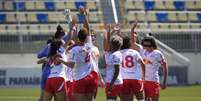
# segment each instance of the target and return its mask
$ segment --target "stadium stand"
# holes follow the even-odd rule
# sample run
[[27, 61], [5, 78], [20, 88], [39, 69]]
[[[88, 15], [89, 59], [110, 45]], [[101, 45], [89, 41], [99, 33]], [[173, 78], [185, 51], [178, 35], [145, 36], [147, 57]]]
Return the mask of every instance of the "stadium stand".
[[[125, 16], [125, 22], [129, 22], [126, 24], [130, 24], [137, 20], [142, 24], [143, 24], [148, 28], [153, 29], [151, 28], [158, 29], [164, 29], [171, 30], [169, 29], [181, 30], [185, 29], [186, 30], [190, 30], [188, 29], [194, 30], [192, 29], [198, 30], [201, 28], [198, 26], [196, 25], [201, 25], [201, 14], [200, 9], [201, 11], [201, 6], [198, 6], [201, 2], [200, 0], [125, 0], [125, 10], [126, 14], [121, 16]], [[197, 26], [198, 27], [191, 27], [193, 26]]]
[[[64, 1], [42, 0], [44, 1], [36, 0], [32, 1], [22, 0], [18, 1], [12, 0], [3, 0], [5, 1], [0, 1], [0, 20], [1, 28], [9, 31], [5, 31], [6, 32], [9, 33], [19, 32], [19, 30], [23, 30], [21, 32], [25, 31], [26, 32], [28, 31], [29, 34], [35, 33], [35, 34], [39, 31], [33, 31], [33, 29], [35, 30], [39, 30], [42, 34], [43, 32], [42, 28], [45, 28], [45, 30], [47, 30], [47, 28], [43, 26], [47, 26], [55, 24], [57, 24], [56, 25], [60, 23], [65, 25], [66, 21], [66, 20], [63, 14], [63, 10], [67, 8], [71, 10], [73, 16], [76, 16], [78, 24], [83, 22], [83, 16], [78, 14], [78, 10], [80, 6], [86, 6], [89, 8], [90, 12], [90, 16], [91, 16], [89, 20], [90, 23], [94, 24], [94, 27], [101, 28], [103, 28], [103, 21], [102, 12], [100, 8], [100, 2], [96, 0], [74, 0]], [[28, 26], [26, 27], [22, 27], [26, 29], [17, 29], [18, 24], [22, 25], [23, 26]], [[53, 29], [51, 26], [48, 30], [52, 30], [56, 28], [55, 25]], [[4, 31], [1, 32], [1, 34], [5, 34]], [[41, 23], [43, 27], [40, 27]], [[47, 33], [47, 31], [44, 31], [44, 33]], [[40, 26], [39, 27], [35, 27], [38, 26]], [[69, 28], [64, 28], [67, 29]]]

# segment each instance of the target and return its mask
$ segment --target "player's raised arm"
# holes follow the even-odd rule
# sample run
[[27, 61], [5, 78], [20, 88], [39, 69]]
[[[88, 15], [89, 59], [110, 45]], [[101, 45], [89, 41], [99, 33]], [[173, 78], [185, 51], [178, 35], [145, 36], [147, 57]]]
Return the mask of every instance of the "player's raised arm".
[[111, 33], [113, 34], [117, 34], [118, 36], [123, 37], [122, 34], [121, 29], [121, 25], [119, 24], [114, 24], [113, 26], [112, 24], [112, 29]]
[[137, 19], [134, 24], [132, 26], [131, 30], [131, 34], [136, 33], [135, 29], [137, 28], [137, 23], [138, 25]]
[[89, 11], [86, 7], [80, 6], [79, 11], [80, 11], [80, 15], [81, 13], [84, 17], [84, 21], [83, 23], [84, 29], [85, 27], [88, 31], [88, 33], [90, 29], [89, 28], [89, 21], [88, 23], [89, 15]]
[[131, 34], [131, 41], [132, 43], [136, 43], [137, 32], [135, 30], [137, 26], [137, 25], [138, 24], [136, 20], [135, 22], [132, 26], [130, 34]]
[[65, 17], [67, 21], [68, 27], [69, 25], [69, 30], [68, 34], [65, 39], [67, 40], [65, 41], [71, 40], [71, 39], [75, 40], [77, 35], [76, 19], [76, 18], [71, 16], [71, 12], [70, 9], [65, 9], [64, 12], [63, 11]]
[[110, 49], [110, 36], [111, 28], [111, 24], [107, 25], [106, 26], [106, 32], [104, 32], [104, 41], [103, 39], [104, 43], [103, 41], [103, 47], [105, 51], [109, 51]]
[[45, 57], [46, 58], [42, 58], [37, 61], [37, 64], [42, 64], [47, 62], [47, 58]]

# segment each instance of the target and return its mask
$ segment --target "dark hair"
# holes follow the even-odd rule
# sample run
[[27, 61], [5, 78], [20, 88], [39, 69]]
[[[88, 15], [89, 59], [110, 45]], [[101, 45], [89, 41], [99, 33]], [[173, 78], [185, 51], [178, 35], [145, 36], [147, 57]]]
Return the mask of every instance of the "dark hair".
[[123, 36], [123, 44], [121, 48], [122, 49], [127, 49], [131, 47], [130, 37], [128, 36]]
[[49, 57], [53, 56], [57, 54], [57, 52], [61, 46], [62, 45], [62, 41], [58, 39], [54, 39], [51, 43], [50, 45], [50, 49], [48, 54], [48, 58]]
[[149, 37], [144, 37], [141, 43], [142, 47], [143, 45], [143, 44], [146, 40], [146, 42], [150, 42], [151, 43], [151, 47], [154, 47], [152, 48], [157, 49], [157, 46], [155, 40], [152, 36], [147, 36]]
[[112, 44], [112, 48], [114, 48], [114, 50], [119, 50], [121, 47], [123, 43], [123, 39], [119, 36], [118, 35], [114, 35], [114, 37], [113, 35], [110, 41], [111, 46]]
[[47, 40], [46, 44], [50, 44], [53, 40], [53, 38]]
[[86, 39], [88, 34], [88, 30], [85, 28], [81, 28], [78, 33], [78, 36], [77, 36], [80, 42], [84, 42]]
[[57, 39], [61, 39], [65, 34], [64, 30], [63, 29], [59, 24], [57, 27], [57, 31], [55, 33], [54, 38]]

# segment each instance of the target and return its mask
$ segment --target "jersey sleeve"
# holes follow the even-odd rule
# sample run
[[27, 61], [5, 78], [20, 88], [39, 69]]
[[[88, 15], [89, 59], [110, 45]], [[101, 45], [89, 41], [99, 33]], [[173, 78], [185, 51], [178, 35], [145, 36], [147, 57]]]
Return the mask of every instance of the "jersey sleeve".
[[122, 63], [122, 57], [121, 56], [117, 54], [113, 54], [112, 61], [113, 66], [114, 65], [118, 65]]
[[76, 62], [77, 58], [77, 54], [76, 56], [77, 52], [76, 54], [76, 49], [74, 48], [69, 51], [70, 55], [69, 56], [69, 60], [74, 61], [72, 62]]
[[49, 43], [48, 45], [44, 45], [46, 46], [42, 48], [37, 54], [37, 58], [40, 58], [47, 57], [49, 52]]
[[160, 52], [159, 51], [156, 58], [158, 62], [162, 65], [162, 64], [166, 63], [164, 55]]
[[136, 59], [137, 61], [142, 60], [142, 58], [139, 52], [137, 52], [136, 55]]

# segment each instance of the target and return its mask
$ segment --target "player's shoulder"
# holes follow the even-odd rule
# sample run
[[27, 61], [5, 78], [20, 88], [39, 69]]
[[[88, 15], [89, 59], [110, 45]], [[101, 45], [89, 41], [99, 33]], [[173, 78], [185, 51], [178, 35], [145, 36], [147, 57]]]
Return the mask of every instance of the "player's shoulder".
[[122, 52], [120, 53], [129, 52], [127, 53], [137, 54], [139, 52], [133, 49], [125, 49], [120, 51]]
[[160, 50], [156, 49], [152, 51], [154, 52], [152, 53], [157, 54], [162, 54], [162, 52]]
[[78, 45], [76, 46], [75, 46], [69, 51], [72, 52], [79, 51], [80, 50], [80, 46]]
[[116, 51], [111, 54], [114, 56], [118, 56], [116, 57], [122, 56], [122, 55], [121, 51]]

